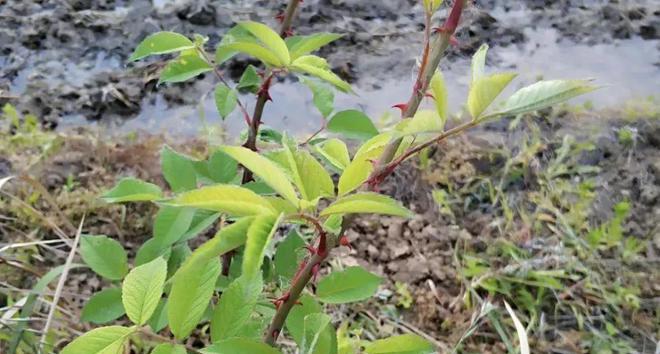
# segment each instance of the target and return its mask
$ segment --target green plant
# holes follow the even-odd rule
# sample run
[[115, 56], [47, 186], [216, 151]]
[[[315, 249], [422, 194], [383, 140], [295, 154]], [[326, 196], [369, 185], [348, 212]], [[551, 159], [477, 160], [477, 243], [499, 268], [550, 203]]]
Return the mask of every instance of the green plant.
[[[153, 202], [160, 208], [154, 220], [153, 237], [139, 248], [132, 271], [122, 245], [104, 236], [87, 236], [82, 239], [82, 258], [96, 272], [117, 285], [94, 296], [86, 308], [87, 319], [106, 323], [126, 313], [134, 326], [111, 326], [94, 329], [74, 340], [61, 351], [65, 354], [116, 353], [132, 337], [141, 334], [162, 342], [152, 353], [180, 353], [199, 350], [181, 343], [193, 334], [207, 338], [211, 345], [198, 351], [205, 353], [278, 353], [275, 343], [285, 330], [303, 353], [337, 353], [340, 348], [364, 347], [365, 353], [385, 353], [394, 348], [403, 352], [425, 353], [434, 351], [432, 344], [418, 336], [407, 334], [370, 342], [346, 340], [345, 330], [338, 337], [330, 317], [324, 313], [322, 304], [342, 304], [366, 300], [376, 292], [382, 279], [359, 266], [324, 273], [320, 268], [331, 255], [333, 248], [350, 245], [344, 233], [356, 214], [367, 213], [409, 217], [412, 213], [393, 199], [377, 192], [380, 185], [401, 163], [433, 145], [490, 120], [545, 108], [594, 89], [587, 81], [541, 81], [521, 89], [494, 108], [493, 102], [516, 75], [511, 73], [485, 74], [486, 44], [474, 55], [467, 107], [472, 119], [447, 129], [447, 96], [443, 76], [437, 69], [457, 27], [466, 1], [456, 0], [441, 28], [433, 28], [433, 15], [443, 1], [425, 0], [426, 20], [422, 58], [410, 99], [400, 107], [403, 120], [380, 132], [366, 115], [356, 110], [334, 112], [334, 94], [327, 84], [342, 92], [351, 92], [350, 85], [333, 73], [324, 59], [310, 53], [342, 36], [326, 33], [303, 36], [289, 36], [291, 22], [300, 1], [291, 0], [283, 16], [279, 34], [261, 23], [241, 22], [223, 37], [212, 60], [204, 48], [207, 39], [197, 35], [193, 40], [171, 31], [152, 34], [136, 48], [131, 61], [157, 54], [177, 53], [161, 72], [160, 82], [180, 82], [213, 70], [220, 82], [213, 93], [220, 116], [225, 117], [238, 108], [248, 128], [243, 146], [217, 146], [207, 160], [196, 160], [165, 147], [162, 152], [162, 172], [171, 190], [167, 193], [154, 184], [128, 177], [102, 196], [108, 203]], [[269, 90], [278, 77], [290, 74], [303, 75], [302, 81], [312, 90], [315, 106], [327, 121], [317, 132], [300, 142], [280, 132], [260, 130], [264, 107], [271, 98]], [[237, 54], [250, 56], [262, 62], [264, 69], [248, 66], [236, 87], [229, 87], [218, 67]], [[192, 251], [187, 244], [213, 224], [219, 229], [214, 237]], [[250, 115], [236, 91], [250, 91], [256, 95], [255, 109]], [[336, 135], [361, 142], [352, 157], [346, 143]], [[432, 109], [419, 109], [425, 96], [431, 96]], [[174, 339], [157, 334], [168, 325]], [[292, 230], [283, 240], [276, 237], [282, 229]], [[316, 282], [316, 292], [309, 290], [309, 282]], [[332, 173], [340, 175], [336, 186]]]

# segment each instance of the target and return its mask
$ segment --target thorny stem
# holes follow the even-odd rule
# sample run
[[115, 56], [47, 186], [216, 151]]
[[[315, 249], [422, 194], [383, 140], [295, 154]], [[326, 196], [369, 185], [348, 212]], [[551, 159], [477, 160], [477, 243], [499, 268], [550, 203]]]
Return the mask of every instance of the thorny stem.
[[[430, 46], [430, 50], [425, 53], [427, 64], [420, 72], [411, 97], [406, 108], [403, 113], [403, 117], [412, 117], [417, 110], [426, 92], [429, 82], [446, 50], [450, 43], [451, 37], [455, 31], [464, 5], [467, 0], [456, 0], [449, 17], [445, 22], [443, 29]], [[303, 261], [301, 269], [294, 279], [285, 299], [277, 309], [276, 313], [265, 335], [264, 341], [270, 345], [275, 344], [287, 317], [290, 311], [297, 302], [302, 292], [317, 270], [320, 264], [328, 257], [330, 250], [337, 246], [336, 237], [325, 237], [325, 246], [324, 252], [316, 252], [309, 261]], [[390, 142], [369, 179], [376, 175], [380, 178], [383, 172], [396, 167], [399, 163], [389, 166], [400, 144], [401, 138]], [[457, 134], [477, 124], [479, 121], [473, 121], [450, 130], [429, 142], [422, 144], [427, 146]], [[348, 215], [344, 217], [341, 231], [338, 236], [341, 237], [349, 227], [353, 220], [352, 216]], [[406, 152], [404, 160], [419, 150], [414, 148]], [[298, 1], [292, 0], [291, 4]], [[320, 242], [322, 242], [324, 237], [321, 237]]]

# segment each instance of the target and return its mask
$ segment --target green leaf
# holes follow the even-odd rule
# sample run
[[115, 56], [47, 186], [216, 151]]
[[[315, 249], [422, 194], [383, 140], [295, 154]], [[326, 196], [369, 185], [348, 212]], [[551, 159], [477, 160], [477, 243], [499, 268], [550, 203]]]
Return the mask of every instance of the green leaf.
[[270, 215], [262, 215], [256, 216], [254, 220], [248, 229], [245, 250], [243, 255], [242, 274], [249, 278], [257, 276], [261, 268], [266, 249], [278, 227], [282, 217], [281, 213], [280, 216]]
[[211, 337], [213, 342], [235, 337], [240, 334], [243, 327], [247, 324], [261, 294], [263, 287], [263, 281], [261, 277], [251, 277], [244, 275], [233, 281], [223, 293], [218, 304], [213, 313], [211, 324]]
[[344, 142], [339, 139], [333, 138], [325, 141], [318, 144], [314, 145], [315, 151], [317, 152], [334, 167], [339, 171], [343, 171], [350, 163], [350, 157], [347, 146]]
[[189, 157], [178, 153], [168, 146], [164, 146], [161, 152], [161, 166], [164, 177], [174, 192], [181, 192], [193, 189], [195, 188], [197, 183], [196, 178], [196, 174], [194, 170], [194, 163], [196, 162]]
[[341, 91], [344, 92], [351, 92], [352, 90], [350, 85], [330, 70], [329, 65], [325, 59], [311, 55], [306, 55], [298, 58], [290, 65], [290, 69], [294, 71], [314, 76], [331, 84]]
[[395, 336], [388, 338], [375, 341], [365, 347], [365, 354], [430, 354], [435, 352], [433, 345], [421, 337], [413, 334], [405, 334], [403, 335]]
[[475, 54], [473, 56], [471, 66], [471, 86], [475, 84], [479, 80], [482, 78], [485, 72], [485, 65], [486, 57], [489, 47], [487, 44], [482, 44]]
[[337, 354], [337, 343], [335, 330], [331, 323], [331, 317], [323, 313], [313, 313], [308, 315], [304, 319], [304, 331], [301, 349], [301, 354]]
[[496, 114], [506, 114], [515, 115], [538, 110], [566, 101], [570, 99], [595, 90], [597, 87], [590, 84], [589, 80], [551, 80], [547, 81], [541, 81], [521, 89], [508, 98], [504, 103], [502, 108]]
[[287, 330], [299, 346], [302, 347], [304, 335], [304, 320], [307, 315], [314, 313], [319, 313], [323, 310], [320, 304], [313, 297], [308, 294], [303, 294], [299, 299], [300, 304], [293, 307], [286, 319], [285, 325]]
[[158, 304], [154, 313], [150, 319], [147, 323], [155, 333], [159, 332], [167, 326], [168, 322], [166, 308], [167, 303], [165, 299], [161, 299]]
[[125, 342], [130, 334], [133, 333], [134, 329], [117, 326], [108, 326], [94, 329], [78, 337], [61, 350], [60, 354], [117, 354], [122, 350]]
[[216, 107], [219, 113], [223, 120], [230, 114], [233, 112], [237, 105], [237, 95], [236, 91], [230, 88], [226, 84], [221, 83], [216, 86], [214, 93]]
[[421, 133], [442, 132], [444, 129], [444, 125], [445, 121], [440, 117], [436, 111], [432, 110], [420, 110], [411, 118], [403, 120], [394, 127], [395, 136], [400, 137], [419, 134]]
[[135, 268], [127, 275], [122, 284], [122, 302], [126, 311], [127, 315], [132, 322], [138, 325], [142, 325], [147, 322], [154, 312], [162, 295], [163, 289], [167, 274], [167, 264], [165, 260], [160, 257], [150, 262]]
[[161, 343], [152, 350], [151, 354], [187, 354], [186, 348], [184, 346], [177, 344], [165, 343]]
[[331, 304], [340, 304], [361, 301], [367, 299], [376, 293], [380, 284], [383, 279], [358, 266], [346, 268], [345, 270], [331, 273], [320, 281], [317, 288], [317, 295], [320, 301]]
[[220, 151], [215, 151], [210, 156], [207, 161], [195, 161], [194, 166], [195, 170], [199, 178], [204, 180], [212, 184], [217, 183], [229, 183], [234, 180], [237, 174], [237, 165], [236, 161]]
[[173, 278], [171, 291], [167, 303], [167, 317], [171, 331], [178, 340], [182, 340], [190, 335], [201, 319], [205, 312], [213, 295], [215, 284], [221, 270], [219, 260], [216, 258], [204, 261], [193, 260], [194, 253], [183, 266], [177, 272]]
[[249, 32], [244, 28], [239, 25], [236, 25], [229, 30], [225, 33], [220, 42], [216, 51], [215, 57], [216, 65], [220, 65], [239, 53], [237, 51], [225, 49], [223, 46], [231, 43], [240, 42], [246, 42], [251, 43], [258, 44], [258, 39]]
[[220, 213], [213, 213], [203, 210], [197, 210], [194, 216], [189, 229], [181, 236], [180, 240], [181, 242], [189, 240], [197, 236], [206, 230], [212, 225], [213, 225], [220, 216]]
[[382, 153], [385, 147], [391, 139], [392, 135], [389, 133], [383, 133], [372, 138], [363, 144], [357, 152], [349, 165], [344, 170], [338, 182], [338, 191], [340, 196], [345, 195], [356, 189], [366, 182], [374, 167], [373, 163]]
[[470, 88], [467, 104], [473, 119], [478, 119], [481, 115], [491, 104], [510, 82], [516, 77], [516, 73], [500, 73], [482, 77], [473, 82]]
[[443, 2], [443, 0], [423, 0], [425, 12], [430, 13], [430, 14], [435, 12], [440, 7]]
[[237, 42], [233, 43], [227, 44], [218, 47], [217, 51], [224, 52], [237, 52], [245, 54], [253, 57], [261, 61], [265, 64], [269, 66], [276, 67], [281, 67], [284, 65], [280, 60], [274, 53], [258, 44], [245, 42]]
[[251, 217], [244, 217], [229, 225], [222, 227], [213, 238], [209, 240], [197, 248], [182, 267], [197, 268], [203, 265], [208, 261], [226, 253], [245, 244], [247, 237], [248, 231], [255, 218]]
[[334, 108], [334, 92], [325, 85], [308, 79], [302, 78], [301, 80], [305, 85], [309, 87], [313, 94], [313, 102], [315, 106], [324, 118], [327, 118], [333, 112]]
[[279, 60], [283, 66], [287, 66], [291, 61], [289, 50], [285, 42], [277, 33], [267, 26], [261, 23], [249, 21], [239, 23], [239, 25], [248, 31], [262, 42]]
[[162, 191], [158, 186], [141, 180], [129, 177], [123, 179], [113, 188], [102, 195], [101, 198], [109, 203], [115, 203], [135, 201], [153, 201], [162, 198]]
[[378, 135], [378, 131], [369, 117], [362, 112], [355, 110], [345, 110], [335, 113], [328, 122], [327, 129], [331, 132], [341, 134], [349, 138], [361, 140], [366, 140]]
[[165, 32], [158, 32], [151, 35], [144, 39], [138, 46], [128, 60], [131, 61], [135, 61], [150, 55], [165, 54], [184, 50], [194, 48], [194, 43], [184, 36], [177, 33], [163, 31]]
[[441, 71], [437, 70], [432, 77], [430, 84], [431, 91], [433, 95], [437, 113], [442, 118], [443, 122], [446, 122], [448, 118], [448, 93], [444, 78]]
[[82, 309], [81, 320], [87, 322], [91, 322], [97, 324], [104, 324], [115, 320], [126, 314], [121, 299], [121, 289], [117, 288], [107, 288], [94, 294], [87, 302]]
[[334, 196], [334, 184], [331, 177], [325, 169], [309, 152], [302, 150], [297, 150], [296, 142], [288, 142], [284, 144], [284, 150], [287, 160], [287, 166], [291, 172], [294, 182], [304, 199], [308, 201], [312, 201], [319, 197], [330, 197]]
[[159, 246], [163, 248], [171, 245], [179, 241], [189, 228], [195, 214], [195, 210], [187, 208], [180, 208], [167, 206], [163, 206], [156, 215], [153, 228], [154, 232], [154, 237], [157, 241]]
[[159, 80], [159, 83], [169, 82], [173, 83], [185, 81], [206, 72], [213, 70], [212, 66], [204, 59], [199, 56], [199, 54], [194, 51], [190, 53], [184, 52], [177, 58], [168, 63], [161, 73]]
[[230, 338], [218, 342], [200, 351], [204, 354], [276, 354], [281, 354], [279, 350], [257, 340], [245, 338]]
[[171, 252], [170, 256], [167, 260], [168, 278], [175, 274], [176, 272], [192, 253], [192, 251], [187, 243], [183, 242], [173, 246]]
[[110, 280], [121, 280], [128, 271], [127, 255], [120, 243], [115, 240], [111, 239], [106, 236], [97, 236], [83, 235], [80, 241], [80, 253], [85, 263], [96, 273]]
[[276, 251], [274, 257], [274, 261], [275, 271], [278, 276], [287, 280], [289, 280], [293, 278], [304, 255], [305, 249], [304, 251], [305, 242], [295, 229], [292, 229], [285, 239], [277, 245]]
[[261, 84], [261, 79], [258, 74], [256, 68], [252, 65], [248, 65], [248, 66], [243, 73], [241, 77], [237, 86], [237, 89], [242, 90], [246, 90], [253, 93], [257, 93], [258, 90]]
[[225, 146], [220, 149], [256, 175], [283, 197], [296, 206], [299, 204], [299, 200], [292, 185], [284, 171], [268, 159], [249, 149], [237, 146]]
[[165, 259], [169, 259], [171, 252], [171, 247], [168, 245], [162, 246], [159, 241], [154, 238], [149, 239], [138, 249], [134, 263], [136, 267], [150, 262], [155, 259], [159, 257], [163, 257]]
[[369, 192], [362, 192], [342, 197], [338, 199], [333, 203], [324, 209], [319, 215], [326, 216], [334, 214], [363, 213], [367, 213], [389, 215], [405, 217], [412, 217], [413, 213], [409, 210], [401, 205], [395, 200], [385, 195]]
[[317, 50], [326, 45], [342, 37], [340, 34], [326, 33], [317, 33], [307, 36], [293, 36], [286, 39], [286, 43], [288, 47], [291, 56], [291, 60], [295, 60], [301, 56], [305, 55]]
[[212, 186], [204, 187], [189, 192], [183, 193], [167, 203], [172, 206], [189, 207], [222, 212], [234, 216], [248, 216], [262, 214], [273, 214], [274, 212], [271, 205], [262, 197], [248, 189], [232, 185], [216, 185]]

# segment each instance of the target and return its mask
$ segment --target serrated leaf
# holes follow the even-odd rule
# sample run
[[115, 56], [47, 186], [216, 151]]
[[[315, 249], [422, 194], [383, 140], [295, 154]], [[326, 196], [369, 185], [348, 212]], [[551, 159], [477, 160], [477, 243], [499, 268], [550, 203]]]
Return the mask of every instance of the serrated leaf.
[[478, 119], [481, 115], [491, 104], [504, 89], [517, 75], [513, 73], [500, 73], [481, 77], [475, 81], [473, 83], [470, 88], [467, 104], [473, 119]]
[[395, 336], [384, 339], [374, 341], [365, 347], [365, 354], [430, 354], [435, 352], [433, 345], [421, 337], [413, 334], [405, 334], [403, 335]]
[[206, 262], [245, 244], [249, 228], [255, 219], [254, 217], [244, 217], [229, 225], [223, 226], [216, 234], [213, 238], [207, 241], [196, 249], [183, 267], [198, 267]]
[[370, 139], [359, 148], [350, 164], [344, 170], [338, 182], [338, 194], [341, 196], [345, 195], [356, 189], [366, 182], [374, 167], [374, 162], [382, 153], [384, 148], [391, 139], [392, 135], [389, 133], [383, 133]]
[[290, 64], [290, 69], [294, 71], [314, 76], [331, 84], [341, 91], [344, 92], [351, 92], [352, 90], [350, 85], [330, 70], [328, 63], [325, 59], [312, 55], [306, 55], [298, 58]]
[[193, 189], [195, 188], [197, 183], [196, 178], [196, 174], [194, 170], [194, 165], [195, 161], [189, 157], [175, 151], [168, 146], [164, 146], [161, 152], [161, 165], [164, 178], [168, 183], [174, 192], [181, 192]]
[[186, 348], [184, 346], [177, 344], [165, 343], [161, 343], [152, 350], [151, 354], [187, 354]]
[[215, 258], [209, 260], [199, 262], [195, 261], [190, 262], [193, 257], [192, 255], [188, 261], [177, 272], [173, 278], [172, 287], [167, 304], [167, 315], [169, 326], [171, 331], [177, 339], [181, 340], [189, 336], [200, 321], [206, 310], [213, 295], [216, 281], [221, 272], [219, 261]]
[[153, 228], [154, 234], [154, 238], [162, 248], [169, 246], [179, 241], [189, 228], [195, 214], [195, 210], [188, 208], [182, 208], [166, 206], [162, 206], [156, 215]]
[[216, 86], [216, 88], [214, 92], [214, 96], [216, 107], [219, 113], [223, 120], [230, 114], [233, 112], [237, 105], [237, 93], [226, 85], [221, 83]]
[[336, 271], [331, 273], [320, 281], [317, 288], [317, 295], [320, 301], [332, 304], [339, 304], [360, 301], [364, 300], [374, 295], [383, 279], [358, 266], [346, 268], [344, 271]]
[[256, 68], [252, 65], [248, 65], [244, 72], [239, 80], [239, 82], [236, 87], [239, 90], [245, 90], [249, 91], [253, 93], [257, 93], [259, 88], [261, 84], [261, 79], [258, 74]]
[[233, 281], [223, 293], [218, 304], [213, 313], [211, 324], [211, 337], [213, 342], [235, 337], [241, 332], [243, 326], [247, 324], [261, 294], [263, 287], [263, 281], [261, 277], [252, 277], [244, 275]]
[[144, 242], [137, 252], [136, 257], [134, 262], [135, 266], [139, 266], [148, 263], [157, 258], [161, 257], [164, 259], [169, 259], [171, 252], [171, 246], [167, 245], [165, 246], [161, 245], [159, 241], [153, 238], [151, 238]]
[[506, 114], [515, 115], [538, 110], [566, 101], [570, 99], [595, 90], [597, 87], [590, 84], [589, 80], [549, 80], [547, 81], [541, 81], [523, 88], [519, 90], [507, 99], [497, 114]]
[[110, 280], [121, 280], [128, 271], [127, 255], [120, 243], [103, 235], [98, 236], [84, 235], [80, 241], [80, 253], [85, 263], [96, 273]]
[[312, 201], [319, 197], [330, 197], [334, 196], [334, 184], [331, 177], [325, 169], [309, 152], [302, 150], [298, 150], [294, 143], [284, 143], [284, 150], [287, 161], [287, 166], [293, 177], [294, 182], [304, 199], [308, 201]]
[[334, 92], [325, 85], [308, 79], [302, 78], [301, 80], [305, 85], [309, 87], [312, 92], [313, 96], [313, 103], [318, 110], [325, 119], [333, 112], [334, 108]]
[[154, 313], [150, 319], [147, 323], [155, 333], [159, 332], [167, 326], [168, 322], [167, 318], [166, 305], [167, 303], [165, 299], [161, 299], [158, 304]]
[[247, 338], [229, 338], [215, 343], [209, 347], [202, 349], [200, 353], [207, 354], [261, 354], [280, 354], [280, 351], [266, 344], [256, 340]]
[[274, 258], [275, 271], [278, 276], [287, 280], [289, 280], [293, 278], [304, 255], [304, 251], [305, 242], [295, 229], [290, 231], [286, 238], [281, 242], [277, 246]]
[[318, 144], [314, 145], [315, 151], [317, 152], [327, 161], [334, 167], [341, 172], [350, 164], [350, 157], [347, 146], [344, 142], [339, 139], [333, 138], [325, 141]]
[[283, 39], [274, 31], [269, 27], [261, 23], [249, 21], [239, 23], [239, 25], [248, 31], [262, 42], [279, 60], [284, 66], [288, 65], [291, 61], [289, 50]]
[[150, 262], [135, 268], [127, 275], [122, 284], [122, 302], [126, 311], [127, 315], [132, 322], [138, 325], [142, 325], [146, 323], [154, 313], [162, 294], [167, 274], [167, 264], [165, 260], [160, 257]]
[[297, 344], [302, 347], [304, 335], [304, 320], [307, 315], [314, 313], [320, 313], [323, 309], [321, 305], [309, 294], [303, 294], [299, 299], [300, 304], [292, 308], [285, 321], [286, 329]]
[[317, 33], [306, 36], [293, 36], [286, 39], [286, 43], [288, 47], [291, 56], [291, 60], [294, 60], [301, 56], [305, 55], [317, 50], [326, 45], [342, 37], [340, 34], [326, 33]]
[[304, 326], [303, 341], [301, 347], [301, 354], [337, 354], [337, 343], [335, 330], [331, 323], [331, 317], [323, 313], [313, 313], [308, 315], [304, 319]]
[[172, 206], [188, 207], [223, 212], [233, 216], [248, 216], [262, 214], [272, 214], [275, 212], [270, 204], [262, 197], [248, 189], [232, 185], [216, 185], [212, 186], [204, 187], [192, 191], [181, 194], [167, 203]]
[[182, 82], [197, 76], [205, 72], [213, 70], [212, 66], [204, 59], [202, 58], [195, 52], [188, 53], [184, 52], [178, 57], [167, 64], [161, 73], [159, 79], [159, 83], [171, 82], [170, 83]]
[[217, 51], [224, 52], [236, 52], [245, 54], [253, 57], [261, 61], [265, 64], [274, 67], [280, 67], [284, 65], [280, 60], [274, 53], [258, 44], [246, 42], [233, 42], [235, 43], [226, 44], [218, 47]]
[[194, 48], [194, 43], [184, 36], [174, 32], [162, 31], [164, 32], [158, 32], [148, 36], [138, 46], [128, 60], [131, 61], [135, 61], [150, 55], [165, 54], [184, 50]]
[[60, 354], [115, 354], [119, 353], [128, 337], [135, 329], [118, 326], [109, 326], [94, 329], [80, 336], [63, 348]]
[[91, 322], [95, 324], [104, 324], [115, 320], [126, 314], [121, 299], [121, 289], [117, 288], [106, 288], [96, 293], [87, 301], [82, 310], [81, 320], [87, 322]]
[[395, 200], [385, 195], [369, 192], [361, 192], [340, 198], [319, 213], [322, 217], [334, 214], [357, 213], [368, 213], [408, 217], [413, 215], [411, 211], [401, 205]]
[[444, 78], [441, 71], [437, 70], [432, 77], [430, 85], [431, 90], [434, 100], [437, 113], [441, 117], [445, 123], [448, 118], [448, 93]]
[[430, 110], [418, 110], [412, 118], [403, 120], [397, 124], [394, 128], [395, 133], [393, 134], [397, 137], [401, 137], [423, 133], [442, 132], [444, 129], [444, 125], [445, 121], [440, 117], [436, 111]]
[[478, 80], [482, 78], [485, 72], [485, 65], [486, 57], [489, 47], [487, 44], [482, 44], [475, 54], [473, 56], [471, 64], [471, 85], [474, 85]]
[[159, 186], [140, 180], [128, 177], [130, 178], [124, 178], [113, 188], [102, 195], [101, 198], [108, 203], [115, 203], [135, 201], [151, 201], [163, 198], [162, 197], [162, 192]]
[[369, 117], [361, 111], [355, 110], [346, 110], [335, 113], [330, 119], [327, 126], [328, 131], [335, 133], [341, 134], [349, 138], [361, 140], [366, 140], [378, 135], [378, 131]]
[[262, 215], [256, 216], [247, 231], [247, 236], [245, 249], [243, 255], [242, 274], [248, 278], [257, 276], [261, 268], [267, 245], [269, 244], [282, 218], [281, 213], [280, 216], [270, 215]]
[[237, 146], [225, 146], [219, 149], [224, 152], [256, 175], [283, 197], [295, 205], [299, 205], [299, 200], [294, 189], [285, 172], [271, 161], [255, 152], [246, 148]]
[[180, 240], [181, 242], [189, 240], [197, 236], [209, 228], [220, 217], [221, 213], [213, 213], [208, 211], [202, 210], [197, 210], [194, 216], [189, 229], [181, 236]]

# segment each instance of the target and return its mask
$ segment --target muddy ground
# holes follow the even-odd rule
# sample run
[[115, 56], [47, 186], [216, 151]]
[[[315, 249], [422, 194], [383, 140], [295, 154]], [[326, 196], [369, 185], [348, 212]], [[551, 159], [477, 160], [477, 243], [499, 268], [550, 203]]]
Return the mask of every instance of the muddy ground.
[[[593, 183], [593, 199], [585, 211], [590, 228], [611, 220], [615, 203], [628, 200], [632, 209], [624, 224], [624, 233], [647, 242], [634, 265], [600, 264], [608, 281], [625, 279], [635, 284], [642, 302], [637, 311], [623, 311], [621, 327], [639, 329], [623, 333], [639, 352], [652, 353], [658, 338], [658, 252], [660, 248], [660, 122], [656, 105], [647, 110], [584, 111], [578, 110], [543, 112], [533, 124], [525, 120], [510, 130], [511, 120], [494, 124], [435, 149], [428, 166], [418, 169], [415, 162], [398, 171], [383, 188], [419, 214], [409, 222], [393, 218], [361, 218], [349, 234], [354, 250], [342, 249], [344, 265], [362, 264], [387, 278], [378, 300], [364, 306], [334, 308], [335, 316], [369, 323], [366, 336], [413, 330], [432, 337], [441, 348], [452, 347], [466, 330], [475, 311], [463, 303], [469, 281], [462, 275], [456, 253], [474, 254], [489, 261], [494, 271], [506, 271], [507, 263], [493, 246], [506, 239], [530, 255], [533, 269], [567, 269], [563, 237], [556, 216], [548, 217], [547, 203], [570, 216], [579, 205], [577, 186], [586, 181]], [[168, 108], [194, 105], [209, 86], [210, 77], [188, 84], [155, 87], [159, 61], [124, 66], [135, 44], [150, 33], [162, 29], [209, 35], [212, 44], [237, 21], [249, 18], [274, 23], [272, 17], [284, 5], [271, 1], [190, 1], [122, 1], [0, 1], [0, 103], [8, 102], [39, 117], [45, 128], [96, 121], [130, 121], [159, 101]], [[120, 177], [129, 175], [164, 184], [159, 172], [158, 151], [164, 142], [202, 157], [205, 144], [193, 138], [172, 141], [157, 135], [124, 136], [110, 141], [103, 130], [66, 128], [57, 142], [62, 146], [42, 156], [42, 148], [0, 144], [0, 176], [27, 172], [44, 185], [57, 201], [55, 207], [42, 198], [34, 203], [47, 218], [61, 224], [87, 215], [86, 232], [106, 234], [119, 239], [128, 247], [138, 247], [150, 234], [153, 208], [130, 206], [127, 213], [100, 203], [95, 197]], [[591, 47], [627, 39], [644, 42], [658, 53], [660, 5], [653, 1], [529, 1], [479, 1], [467, 14], [458, 47], [451, 52], [448, 67], [470, 56], [482, 41], [503, 48], [524, 46], [530, 42], [528, 27], [551, 27], [565, 40]], [[383, 71], [395, 77], [409, 77], [420, 45], [421, 10], [418, 1], [306, 0], [295, 29], [300, 33], [323, 31], [347, 33], [346, 37], [322, 51], [338, 72], [359, 87], [380, 88]], [[588, 335], [547, 308], [549, 328], [531, 339], [539, 352], [588, 353]], [[102, 288], [103, 283], [88, 273], [75, 271], [66, 287], [65, 300], [72, 314], [61, 322], [74, 324], [71, 329], [61, 328], [62, 341], [91, 326], [76, 321], [77, 312], [87, 297]], [[40, 218], [6, 201], [10, 217], [0, 219], [0, 240], [30, 241], [37, 226], [40, 238], [56, 237]], [[21, 272], [11, 283], [20, 288], [30, 288], [37, 274], [63, 262], [66, 253], [55, 247], [28, 255], [35, 267]], [[483, 325], [469, 345], [474, 352], [507, 352], [489, 325]], [[572, 143], [569, 159], [556, 163], [562, 143], [569, 134], [576, 142], [594, 145], [584, 151]], [[589, 298], [588, 305], [598, 310], [611, 299], [598, 299], [577, 285], [575, 299]], [[435, 189], [449, 194], [449, 210], [440, 210], [431, 196]], [[10, 185], [12, 193], [28, 199], [34, 190], [24, 184]], [[412, 295], [412, 306], [406, 307], [396, 283], [403, 282]], [[495, 202], [487, 184], [499, 186], [507, 202]], [[235, 79], [247, 63], [235, 60], [227, 72]], [[619, 138], [622, 129], [634, 132], [632, 144]], [[479, 295], [496, 302], [505, 296], [479, 291]], [[507, 219], [504, 204], [514, 210], [512, 219]], [[394, 307], [399, 316], [380, 310]], [[658, 68], [660, 58], [648, 58]], [[566, 166], [569, 172], [556, 172]], [[376, 102], [382, 106], [395, 102]]]

